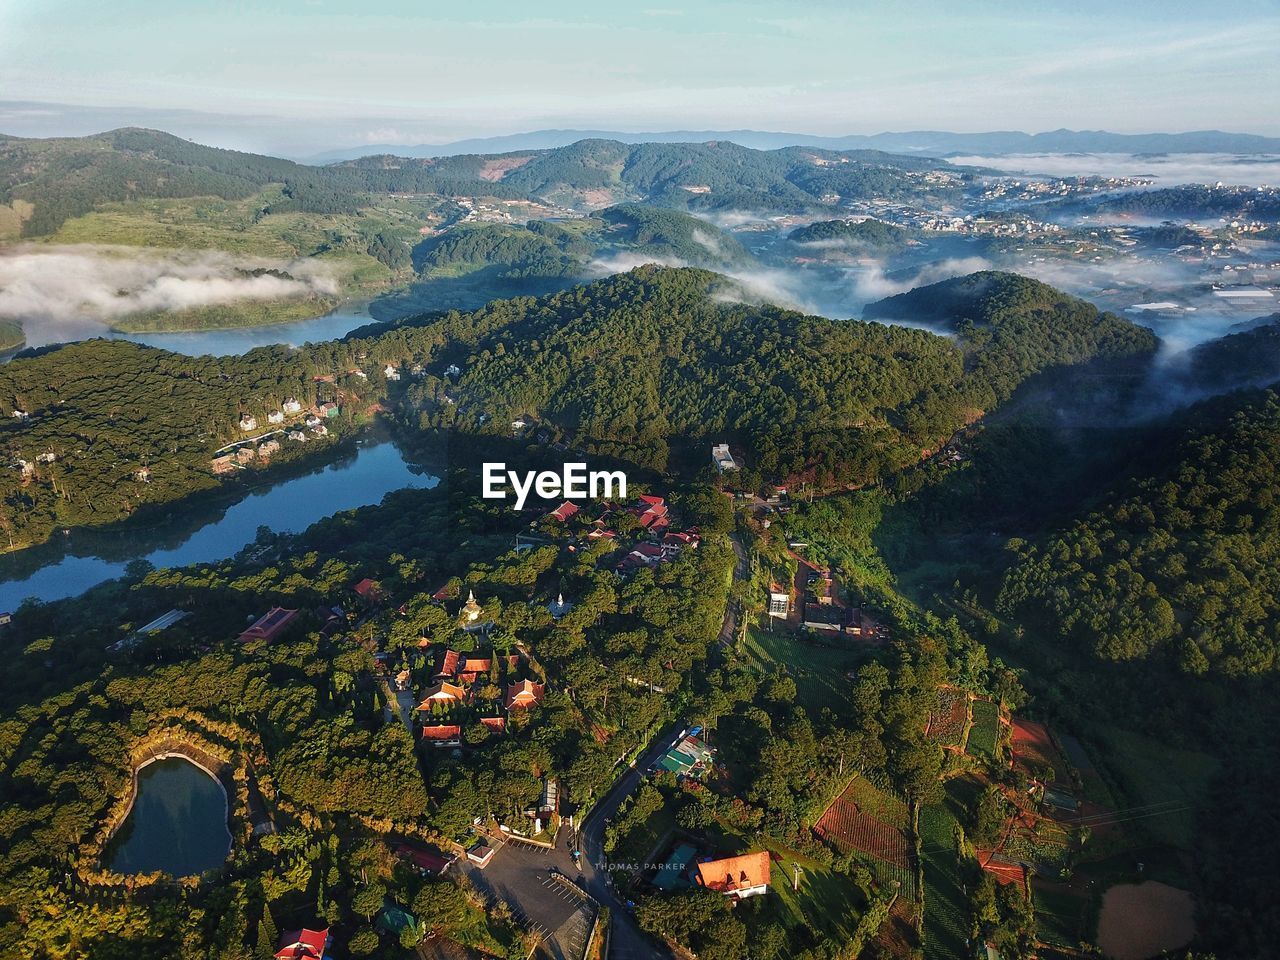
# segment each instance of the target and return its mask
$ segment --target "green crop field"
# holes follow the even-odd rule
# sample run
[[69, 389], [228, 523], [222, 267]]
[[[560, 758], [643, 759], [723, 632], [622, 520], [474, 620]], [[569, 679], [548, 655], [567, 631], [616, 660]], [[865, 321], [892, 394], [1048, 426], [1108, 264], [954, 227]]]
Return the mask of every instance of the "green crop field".
[[972, 704], [972, 723], [969, 734], [966, 750], [970, 755], [985, 759], [995, 759], [1000, 730], [999, 708], [997, 704], [988, 700], [977, 699]]
[[968, 899], [960, 885], [955, 833], [956, 819], [946, 805], [932, 805], [921, 808], [919, 821], [924, 882], [924, 951], [926, 960], [952, 960], [966, 955], [965, 939], [968, 933]]

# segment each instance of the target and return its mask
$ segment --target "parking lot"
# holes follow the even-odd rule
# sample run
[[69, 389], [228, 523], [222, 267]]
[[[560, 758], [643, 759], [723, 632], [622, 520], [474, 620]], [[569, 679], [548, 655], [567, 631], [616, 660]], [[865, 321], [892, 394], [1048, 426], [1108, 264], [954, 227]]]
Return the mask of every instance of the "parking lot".
[[466, 872], [477, 889], [506, 903], [519, 923], [538, 934], [543, 943], [542, 952], [555, 960], [581, 960], [594, 918], [595, 906], [571, 881], [550, 875], [552, 867], [571, 877], [577, 872], [563, 851], [546, 849], [528, 844], [508, 841], [501, 846], [483, 871], [469, 864]]

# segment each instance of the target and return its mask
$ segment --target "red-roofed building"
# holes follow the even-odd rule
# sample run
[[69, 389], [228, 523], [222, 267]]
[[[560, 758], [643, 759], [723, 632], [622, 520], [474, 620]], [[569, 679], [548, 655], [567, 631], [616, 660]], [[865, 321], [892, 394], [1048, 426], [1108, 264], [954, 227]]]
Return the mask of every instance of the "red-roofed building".
[[384, 595], [379, 583], [369, 578], [364, 578], [354, 585], [354, 592], [364, 600], [375, 603], [381, 601]]
[[505, 697], [505, 705], [507, 709], [532, 707], [540, 703], [544, 695], [544, 685], [526, 679], [507, 686]]
[[422, 739], [437, 747], [457, 746], [461, 744], [461, 726], [454, 724], [438, 724], [423, 727], [421, 733]]
[[506, 727], [506, 717], [482, 717], [479, 722], [491, 731], [499, 733], [504, 732]]
[[655, 544], [644, 542], [639, 544], [629, 552], [617, 566], [620, 571], [630, 572], [643, 567], [653, 567], [658, 565], [665, 557], [663, 548]]
[[547, 519], [553, 519], [563, 523], [566, 522], [579, 512], [579, 507], [571, 501], [566, 500], [558, 507], [547, 515]]
[[238, 639], [242, 642], [257, 640], [273, 641], [283, 632], [296, 617], [299, 612], [295, 609], [290, 609], [274, 607], [241, 633]]
[[462, 659], [458, 669], [458, 679], [464, 683], [474, 683], [480, 675], [488, 673], [492, 665], [492, 659], [488, 657], [467, 657]]
[[456, 651], [447, 648], [442, 651], [437, 664], [435, 675], [437, 679], [452, 679], [457, 678], [460, 658], [460, 654]]
[[395, 854], [401, 859], [407, 862], [421, 872], [433, 875], [440, 875], [451, 865], [456, 861], [456, 856], [446, 856], [434, 848], [427, 850], [405, 844], [399, 844], [394, 849]]
[[450, 588], [448, 583], [440, 588], [431, 595], [433, 600], [443, 603], [447, 600], [453, 599], [456, 595]]
[[697, 864], [697, 880], [700, 885], [735, 898], [741, 899], [766, 893], [770, 883], [770, 856], [768, 851], [758, 851], [724, 859]]
[[445, 681], [432, 686], [427, 690], [423, 700], [418, 706], [418, 710], [429, 709], [436, 703], [443, 703], [462, 702], [466, 695], [464, 689], [460, 686]]
[[328, 928], [321, 930], [304, 929], [297, 931], [286, 932], [282, 937], [279, 948], [274, 957], [278, 960], [321, 960], [329, 939]]
[[649, 495], [643, 495], [638, 498], [638, 503], [627, 508], [629, 512], [635, 515], [644, 529], [656, 532], [669, 526], [670, 522], [667, 516], [668, 509], [663, 498]]

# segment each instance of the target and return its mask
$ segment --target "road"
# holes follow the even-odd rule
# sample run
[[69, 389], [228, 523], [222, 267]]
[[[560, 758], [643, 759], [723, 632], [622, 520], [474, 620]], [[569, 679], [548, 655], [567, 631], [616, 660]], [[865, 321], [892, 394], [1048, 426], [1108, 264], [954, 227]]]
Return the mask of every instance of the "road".
[[[605, 829], [627, 797], [639, 787], [647, 770], [674, 741], [683, 726], [677, 723], [666, 728], [653, 740], [637, 761], [618, 778], [609, 791], [596, 805], [581, 828], [577, 841], [582, 851], [581, 866], [583, 884], [592, 897], [611, 910], [612, 928], [609, 960], [646, 960], [650, 958], [672, 958], [671, 951], [641, 931], [630, 912], [609, 883], [606, 859], [603, 845]], [[567, 834], [564, 845], [566, 856], [572, 851], [574, 837]]]
[[[647, 771], [674, 742], [683, 728], [683, 723], [675, 723], [662, 730], [652, 741], [633, 766], [623, 772], [607, 793], [592, 810], [577, 837], [567, 833], [562, 844], [566, 857], [570, 854], [575, 842], [580, 843], [582, 884], [596, 900], [609, 908], [613, 919], [609, 957], [605, 960], [647, 960], [651, 958], [670, 958], [674, 956], [666, 945], [655, 941], [638, 928], [633, 916], [609, 884], [603, 843], [605, 830], [623, 802], [639, 787]], [[733, 645], [739, 612], [736, 604], [729, 600], [720, 634], [720, 643]], [[745, 580], [749, 571], [749, 561], [746, 552], [736, 537], [729, 537], [736, 559], [734, 580]]]
[[[731, 648], [735, 645], [739, 611], [736, 603], [731, 597], [727, 605], [724, 619], [719, 637], [719, 642], [723, 647]], [[735, 554], [736, 560], [734, 572], [734, 581], [742, 581], [747, 579], [749, 568], [749, 560], [745, 550], [736, 536], [730, 536], [730, 542]]]

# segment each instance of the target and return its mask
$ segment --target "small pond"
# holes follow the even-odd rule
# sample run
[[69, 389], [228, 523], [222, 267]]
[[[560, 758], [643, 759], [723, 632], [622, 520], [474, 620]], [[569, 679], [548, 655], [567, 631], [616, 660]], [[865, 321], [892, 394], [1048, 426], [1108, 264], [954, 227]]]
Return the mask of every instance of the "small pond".
[[150, 763], [138, 771], [138, 791], [130, 813], [108, 849], [107, 862], [110, 869], [123, 874], [142, 874], [160, 870], [177, 877], [193, 876], [218, 867], [227, 859], [232, 840], [228, 825], [227, 800], [221, 784], [207, 772], [184, 758], [170, 757]]

